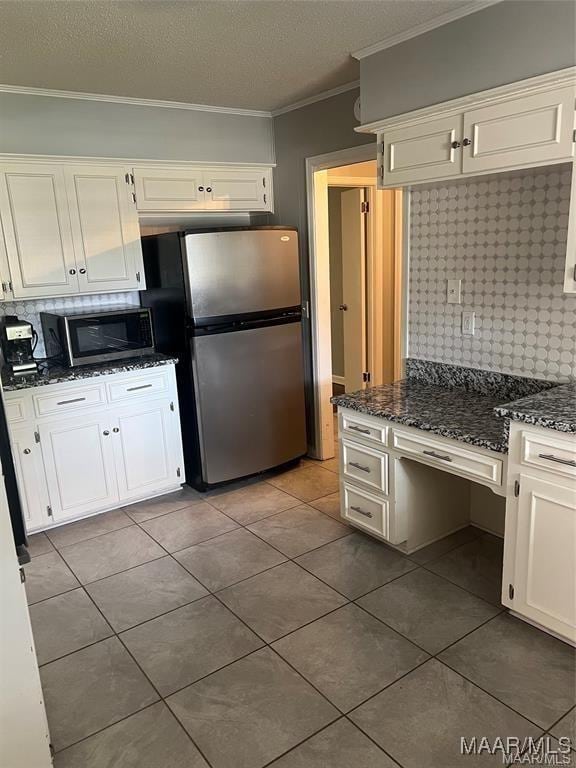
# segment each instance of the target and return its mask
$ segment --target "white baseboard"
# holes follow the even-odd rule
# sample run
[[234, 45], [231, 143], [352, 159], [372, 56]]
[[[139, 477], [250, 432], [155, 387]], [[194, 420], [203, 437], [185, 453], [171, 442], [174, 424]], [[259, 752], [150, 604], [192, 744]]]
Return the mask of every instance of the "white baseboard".
[[345, 378], [342, 376], [334, 375], [333, 373], [332, 378], [332, 382], [333, 384], [337, 384], [343, 386], [345, 386]]

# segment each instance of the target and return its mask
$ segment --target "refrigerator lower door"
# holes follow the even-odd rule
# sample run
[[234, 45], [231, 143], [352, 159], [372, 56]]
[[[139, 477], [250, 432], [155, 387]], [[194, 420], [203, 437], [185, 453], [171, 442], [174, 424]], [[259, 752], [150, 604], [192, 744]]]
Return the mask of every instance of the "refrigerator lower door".
[[196, 404], [198, 420], [203, 481], [209, 485], [249, 475], [281, 464], [304, 454], [306, 450], [303, 371], [301, 341], [301, 322], [201, 336], [192, 338]]

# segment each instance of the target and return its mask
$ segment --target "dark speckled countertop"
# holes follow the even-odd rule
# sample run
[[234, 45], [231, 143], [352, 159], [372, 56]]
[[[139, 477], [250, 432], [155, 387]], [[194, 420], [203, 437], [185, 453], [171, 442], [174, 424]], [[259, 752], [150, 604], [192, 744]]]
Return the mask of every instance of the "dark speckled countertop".
[[509, 419], [517, 419], [563, 431], [576, 431], [575, 405], [575, 385], [562, 385], [552, 382], [432, 362], [408, 359], [406, 368], [407, 378], [394, 383], [336, 397], [331, 401], [339, 406], [382, 418], [501, 453], [508, 453]]
[[176, 363], [178, 358], [170, 357], [159, 353], [155, 353], [150, 355], [70, 368], [59, 365], [42, 366], [39, 372], [25, 375], [14, 375], [5, 366], [1, 373], [2, 386], [5, 391], [12, 391], [52, 384], [60, 383], [141, 369], [156, 367]]
[[509, 419], [568, 433], [576, 433], [576, 383], [568, 383], [509, 403], [503, 404], [496, 408], [496, 413]]

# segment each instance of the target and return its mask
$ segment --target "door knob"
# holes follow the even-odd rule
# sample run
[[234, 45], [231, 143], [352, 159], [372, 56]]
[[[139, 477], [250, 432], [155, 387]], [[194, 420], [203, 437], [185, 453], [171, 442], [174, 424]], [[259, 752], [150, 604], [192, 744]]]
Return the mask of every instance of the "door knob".
[[342, 311], [347, 311], [348, 309], [348, 305], [346, 304], [343, 304], [339, 305], [339, 310]]
[[110, 434], [109, 430], [104, 430], [103, 433], [104, 436], [108, 436]]
[[207, 187], [206, 190], [209, 194], [212, 190], [212, 188], [211, 187]]
[[113, 432], [115, 433], [119, 433], [120, 429], [119, 431], [119, 428], [115, 427], [114, 429], [113, 427]]
[[76, 273], [76, 269], [73, 268], [69, 270], [69, 274], [71, 275], [75, 275]]
[[79, 273], [83, 275], [84, 273], [85, 275], [87, 270], [84, 268], [80, 268], [79, 271]]
[[23, 451], [23, 452], [25, 455], [29, 455], [31, 452], [32, 451], [28, 448], [25, 448]]
[[466, 147], [471, 145], [472, 143], [473, 142], [469, 139], [467, 138], [464, 138], [462, 144]]
[[202, 192], [203, 190], [204, 192], [204, 188], [203, 186], [199, 186], [198, 189], [198, 191]]
[[451, 143], [451, 147], [454, 149], [460, 148], [461, 147], [461, 143], [458, 141], [454, 141]]

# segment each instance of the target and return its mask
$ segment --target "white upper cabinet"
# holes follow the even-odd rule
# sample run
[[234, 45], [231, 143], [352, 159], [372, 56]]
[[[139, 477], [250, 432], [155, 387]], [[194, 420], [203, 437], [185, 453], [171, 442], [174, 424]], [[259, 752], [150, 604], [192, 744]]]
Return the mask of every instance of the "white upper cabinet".
[[386, 132], [383, 137], [383, 177], [386, 186], [399, 186], [416, 182], [420, 182], [439, 177], [447, 177], [461, 174], [461, 156], [462, 116], [456, 115], [447, 118]]
[[186, 166], [144, 167], [133, 168], [135, 190], [138, 210], [142, 212], [245, 211], [272, 211], [272, 172], [270, 168], [243, 168], [235, 166], [214, 168]]
[[203, 210], [205, 206], [204, 186], [201, 168], [149, 167], [135, 167], [133, 170], [137, 207], [139, 211], [188, 211]]
[[25, 164], [4, 165], [0, 177], [0, 209], [14, 298], [30, 298], [48, 296], [61, 296], [78, 292], [79, 288], [71, 231], [63, 166]]
[[270, 169], [260, 170], [243, 170], [235, 168], [206, 170], [203, 175], [207, 205], [207, 209], [227, 211], [228, 210], [263, 211], [271, 210], [272, 196], [272, 177]]
[[65, 171], [73, 239], [78, 275], [80, 292], [93, 293], [120, 290], [144, 289], [141, 243], [137, 212], [132, 196], [132, 188], [128, 183], [130, 169], [119, 166], [66, 166]]
[[468, 174], [518, 166], [524, 167], [563, 160], [573, 154], [574, 106], [574, 88], [569, 87], [549, 92], [541, 93], [465, 112], [464, 117], [462, 172]]

